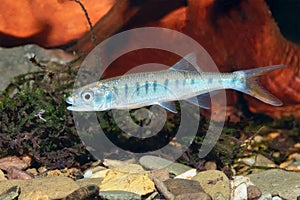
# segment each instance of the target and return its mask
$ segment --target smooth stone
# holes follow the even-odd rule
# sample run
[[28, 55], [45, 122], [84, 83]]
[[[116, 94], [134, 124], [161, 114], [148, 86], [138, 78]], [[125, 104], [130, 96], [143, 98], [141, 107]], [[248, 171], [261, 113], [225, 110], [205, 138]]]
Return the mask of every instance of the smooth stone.
[[179, 178], [184, 179], [189, 179], [189, 180], [193, 178], [191, 177], [193, 177], [197, 174], [197, 170], [195, 169], [191, 169], [175, 177], [175, 179]]
[[198, 192], [198, 193], [182, 194], [175, 197], [175, 200], [210, 200], [212, 199], [209, 195], [204, 192]]
[[31, 174], [27, 172], [22, 170], [15, 167], [9, 167], [8, 169], [7, 167], [7, 171], [6, 169], [8, 179], [31, 179], [35, 177]]
[[132, 192], [139, 194], [140, 196], [148, 194], [154, 191], [155, 187], [153, 182], [150, 178], [149, 176], [149, 172], [145, 172], [141, 167], [137, 165], [131, 164], [130, 165], [116, 168], [114, 169], [110, 169], [107, 174], [100, 186], [100, 190], [102, 191], [115, 190], [119, 190], [123, 191]]
[[267, 194], [262, 194], [260, 198], [257, 199], [259, 200], [272, 200], [272, 195], [269, 193], [265, 193]]
[[109, 168], [113, 168], [120, 167], [130, 164], [136, 164], [136, 160], [135, 159], [131, 159], [122, 161], [120, 160], [104, 159], [103, 164], [104, 165]]
[[99, 186], [97, 185], [88, 185], [83, 187], [82, 187], [76, 190], [63, 199], [64, 200], [84, 200], [93, 198], [98, 196], [99, 194]]
[[27, 194], [26, 195], [23, 200], [50, 200], [49, 196], [44, 192], [39, 190], [34, 190], [36, 191], [32, 191]]
[[182, 194], [196, 193], [203, 192], [204, 192], [200, 185], [198, 181], [183, 179], [169, 179], [163, 182], [170, 193], [171, 192], [175, 197]]
[[[276, 164], [271, 160], [260, 154], [259, 153], [256, 157], [255, 161], [254, 166], [259, 166], [272, 167], [276, 167]], [[252, 172], [255, 173], [256, 173], [263, 170], [264, 169], [253, 169]]]
[[100, 195], [101, 199], [106, 200], [140, 200], [142, 199], [138, 194], [130, 192], [123, 191], [119, 191], [115, 190], [116, 191], [100, 191]]
[[42, 177], [44, 178], [40, 178], [25, 180], [14, 180], [0, 181], [0, 193], [2, 193], [12, 187], [18, 185], [21, 189], [21, 193], [18, 199], [20, 200], [24, 200], [30, 194], [34, 191], [40, 191], [51, 199], [60, 199], [65, 197], [74, 191], [78, 189], [79, 189], [79, 185], [74, 182], [71, 178], [65, 177]]
[[272, 169], [249, 175], [248, 176], [253, 183], [260, 189], [263, 194], [268, 193], [270, 193], [274, 195], [278, 195], [284, 199], [296, 199], [298, 195], [299, 197], [300, 191], [300, 173], [293, 172], [289, 172], [279, 169]]
[[79, 179], [75, 181], [80, 187], [84, 187], [90, 185], [96, 185], [100, 186], [103, 180], [103, 178], [82, 178], [84, 179]]
[[278, 196], [274, 196], [273, 198], [272, 196], [272, 200], [282, 200], [282, 198]]
[[144, 167], [148, 169], [153, 170], [165, 168], [170, 173], [175, 175], [176, 176], [181, 174], [193, 168], [190, 167], [179, 163], [178, 163], [170, 161], [166, 159], [155, 156], [147, 155], [146, 156], [142, 156], [139, 160], [139, 163]]
[[88, 178], [104, 178], [106, 176], [110, 169], [107, 169], [103, 170], [92, 173], [90, 177]]
[[245, 183], [241, 183], [237, 185], [235, 183], [234, 186], [230, 186], [234, 189], [231, 192], [231, 198], [229, 199], [234, 200], [247, 200], [248, 196], [247, 189], [247, 184]]
[[18, 195], [19, 197], [20, 191], [20, 187], [18, 186], [14, 186], [10, 188], [6, 191], [5, 191], [1, 194], [0, 195], [0, 199], [3, 200], [8, 200], [17, 199]]
[[241, 176], [233, 176], [231, 182], [231, 200], [239, 200], [246, 199], [244, 200], [251, 199], [256, 199], [260, 197], [261, 195], [261, 193], [259, 189], [255, 186], [254, 186], [249, 177]]
[[155, 178], [160, 180], [163, 181], [168, 180], [170, 178], [169, 173], [166, 169], [156, 169], [158, 170], [153, 170], [149, 172], [149, 175], [152, 180]]
[[7, 170], [9, 168], [14, 167], [18, 169], [24, 169], [28, 167], [29, 166], [27, 162], [23, 160], [16, 156], [8, 156], [10, 157], [5, 157], [0, 159], [0, 169], [5, 170]]
[[251, 200], [255, 200], [261, 197], [262, 195], [262, 194], [259, 188], [253, 185], [251, 185], [247, 187], [247, 191], [248, 199]]
[[207, 161], [206, 163], [205, 161], [204, 168], [207, 170], [216, 170], [217, 168], [217, 166], [216, 162], [212, 161]]
[[200, 172], [195, 176], [191, 179], [198, 181], [205, 192], [211, 196], [214, 200], [217, 196], [223, 197], [226, 199], [230, 199], [230, 193], [231, 195], [230, 188], [230, 182], [226, 175], [222, 172], [217, 170], [208, 170], [206, 171]]

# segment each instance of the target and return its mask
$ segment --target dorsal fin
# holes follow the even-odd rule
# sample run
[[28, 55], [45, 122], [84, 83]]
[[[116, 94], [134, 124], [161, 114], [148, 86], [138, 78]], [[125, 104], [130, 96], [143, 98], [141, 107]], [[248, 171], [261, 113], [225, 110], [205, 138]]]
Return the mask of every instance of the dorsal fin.
[[199, 72], [201, 72], [200, 68], [199, 67], [196, 62], [196, 54], [194, 53], [190, 53], [184, 57], [179, 61], [171, 67], [169, 68], [170, 70], [181, 71]]

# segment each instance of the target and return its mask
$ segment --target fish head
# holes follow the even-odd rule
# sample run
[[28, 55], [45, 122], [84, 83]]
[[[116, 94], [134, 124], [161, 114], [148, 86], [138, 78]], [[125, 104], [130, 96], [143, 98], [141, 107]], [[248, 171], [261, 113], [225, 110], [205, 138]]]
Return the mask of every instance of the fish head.
[[112, 98], [112, 92], [106, 87], [100, 83], [96, 82], [83, 87], [77, 89], [73, 91], [72, 95], [67, 98], [66, 102], [72, 105], [67, 107], [68, 110], [77, 111], [101, 111], [110, 109], [110, 106]]

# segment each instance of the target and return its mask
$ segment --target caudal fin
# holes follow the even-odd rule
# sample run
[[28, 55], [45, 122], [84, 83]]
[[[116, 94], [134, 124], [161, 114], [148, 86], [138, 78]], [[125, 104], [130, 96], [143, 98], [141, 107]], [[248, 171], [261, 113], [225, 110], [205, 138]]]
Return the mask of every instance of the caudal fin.
[[275, 106], [280, 106], [283, 104], [282, 103], [278, 98], [274, 96], [268, 91], [259, 84], [258, 80], [258, 76], [262, 75], [271, 71], [287, 67], [284, 65], [275, 65], [273, 66], [268, 66], [254, 69], [237, 71], [233, 73], [235, 73], [241, 75], [245, 78], [245, 82], [244, 87], [236, 89], [240, 91], [250, 95], [268, 104]]

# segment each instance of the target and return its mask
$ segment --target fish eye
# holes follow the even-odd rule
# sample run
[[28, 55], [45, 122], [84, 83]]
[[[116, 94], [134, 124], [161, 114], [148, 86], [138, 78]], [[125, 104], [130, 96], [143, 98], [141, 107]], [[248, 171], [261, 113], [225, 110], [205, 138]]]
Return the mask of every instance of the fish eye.
[[94, 95], [92, 91], [86, 91], [81, 94], [83, 95], [81, 95], [83, 100], [87, 102], [91, 102], [93, 99]]

